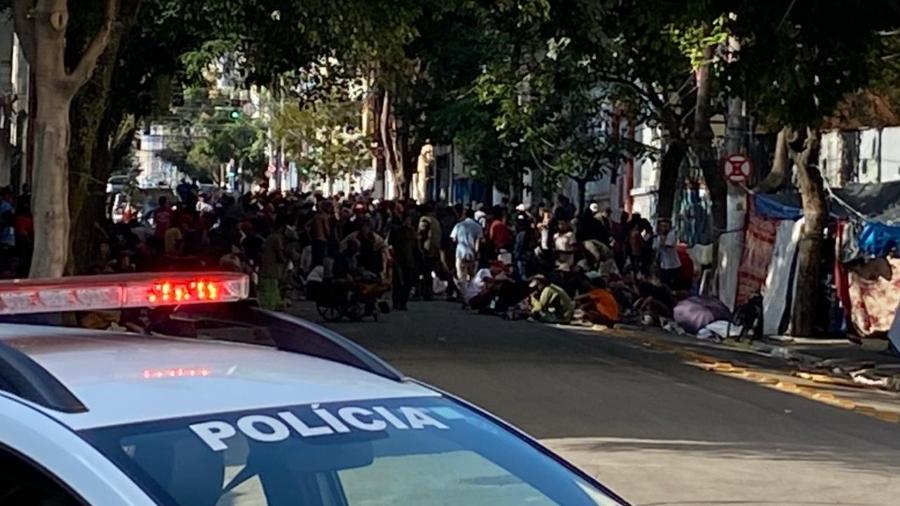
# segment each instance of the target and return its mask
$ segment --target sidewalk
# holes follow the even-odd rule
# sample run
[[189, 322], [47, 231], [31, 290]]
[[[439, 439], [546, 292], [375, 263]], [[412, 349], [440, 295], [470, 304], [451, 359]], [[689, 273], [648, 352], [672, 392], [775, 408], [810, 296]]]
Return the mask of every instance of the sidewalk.
[[648, 348], [670, 352], [679, 356], [689, 365], [719, 374], [751, 382], [890, 422], [900, 423], [900, 358], [887, 352], [873, 351], [846, 340], [826, 340], [782, 338], [750, 343], [730, 340], [721, 343], [699, 340], [692, 336], [672, 334], [661, 329], [624, 325], [619, 325], [612, 329], [580, 328], [581, 332], [601, 333], [604, 337], [633, 340]]
[[779, 357], [796, 363], [801, 372], [816, 373], [843, 380], [852, 381], [855, 385], [874, 387], [900, 393], [900, 357], [890, 351], [888, 341], [871, 339], [858, 344], [845, 339], [826, 339], [775, 337], [753, 344], [754, 349], [774, 357]]

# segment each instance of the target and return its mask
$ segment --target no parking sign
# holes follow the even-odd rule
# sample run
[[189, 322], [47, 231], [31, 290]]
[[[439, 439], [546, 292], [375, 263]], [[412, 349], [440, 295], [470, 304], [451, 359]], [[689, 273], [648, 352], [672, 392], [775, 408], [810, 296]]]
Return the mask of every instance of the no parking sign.
[[748, 181], [752, 172], [752, 162], [746, 155], [737, 154], [729, 156], [725, 161], [724, 168], [726, 178], [731, 182], [736, 184], [740, 183], [744, 183]]

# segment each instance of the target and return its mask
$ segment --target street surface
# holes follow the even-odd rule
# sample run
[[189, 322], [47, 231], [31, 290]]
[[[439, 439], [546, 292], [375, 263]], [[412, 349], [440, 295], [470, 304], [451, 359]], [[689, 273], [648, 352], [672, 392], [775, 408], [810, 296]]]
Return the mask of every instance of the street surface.
[[[329, 326], [382, 356], [403, 372], [472, 401], [529, 432], [636, 505], [651, 506], [674, 505], [900, 505], [900, 426], [751, 383], [688, 367], [675, 354], [644, 348], [642, 344], [591, 331], [564, 330], [526, 322], [507, 322], [495, 317], [470, 314], [452, 303], [412, 303], [409, 312], [385, 315], [381, 322], [339, 323]], [[315, 321], [320, 321], [311, 304], [299, 304], [293, 312]]]

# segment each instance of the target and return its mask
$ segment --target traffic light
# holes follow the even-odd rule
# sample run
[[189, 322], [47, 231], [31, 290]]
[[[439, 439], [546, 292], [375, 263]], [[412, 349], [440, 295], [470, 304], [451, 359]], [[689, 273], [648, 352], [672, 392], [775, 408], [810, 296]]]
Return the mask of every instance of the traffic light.
[[241, 111], [238, 109], [234, 109], [229, 112], [229, 118], [234, 121], [236, 121], [240, 119], [242, 115]]

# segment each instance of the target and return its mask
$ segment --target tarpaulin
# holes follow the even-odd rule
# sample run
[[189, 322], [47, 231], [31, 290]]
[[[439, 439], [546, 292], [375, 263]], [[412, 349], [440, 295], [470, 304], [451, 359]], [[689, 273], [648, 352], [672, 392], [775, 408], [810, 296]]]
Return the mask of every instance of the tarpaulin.
[[900, 259], [891, 259], [879, 258], [851, 268], [849, 274], [849, 289], [852, 306], [851, 320], [859, 335], [864, 337], [873, 335], [886, 333], [891, 327], [900, 301]]
[[[848, 183], [840, 188], [833, 188], [829, 191], [847, 206], [834, 199], [829, 199], [830, 214], [840, 219], [862, 216], [868, 221], [877, 222], [889, 225], [900, 225], [900, 181], [884, 183]], [[802, 213], [802, 199], [797, 189], [770, 194], [755, 194], [758, 214], [779, 219], [797, 219]]]
[[773, 195], [755, 194], [753, 197], [755, 214], [762, 217], [778, 220], [797, 220], [802, 217], [802, 209], [799, 207], [795, 207], [791, 204], [785, 203], [778, 199]]
[[754, 294], [760, 293], [766, 280], [775, 244], [776, 233], [778, 221], [751, 214], [748, 220], [743, 255], [738, 272], [738, 280], [736, 304], [739, 307], [747, 303]]
[[[829, 199], [829, 211], [831, 216], [837, 219], [863, 221], [864, 225], [858, 241], [858, 246], [863, 254], [870, 257], [886, 257], [892, 249], [900, 245], [900, 181], [886, 183], [849, 183], [840, 188], [834, 188], [829, 191], [835, 197]], [[795, 220], [802, 216], [802, 198], [795, 189], [772, 194], [753, 194], [755, 210], [757, 214], [768, 218]]]
[[692, 296], [677, 303], [674, 309], [674, 319], [679, 326], [689, 333], [696, 334], [702, 329], [713, 322], [721, 320], [731, 320], [731, 314], [728, 308], [720, 301], [714, 297]]
[[765, 288], [763, 292], [763, 305], [764, 335], [777, 335], [782, 331], [781, 323], [788, 305], [789, 291], [793, 284], [793, 276], [795, 260], [804, 220], [795, 221], [786, 220], [779, 222], [773, 252], [766, 279]]
[[858, 240], [859, 247], [863, 254], [873, 257], [885, 257], [891, 254], [892, 251], [900, 246], [900, 226], [892, 226], [874, 222], [866, 222], [863, 227]]

